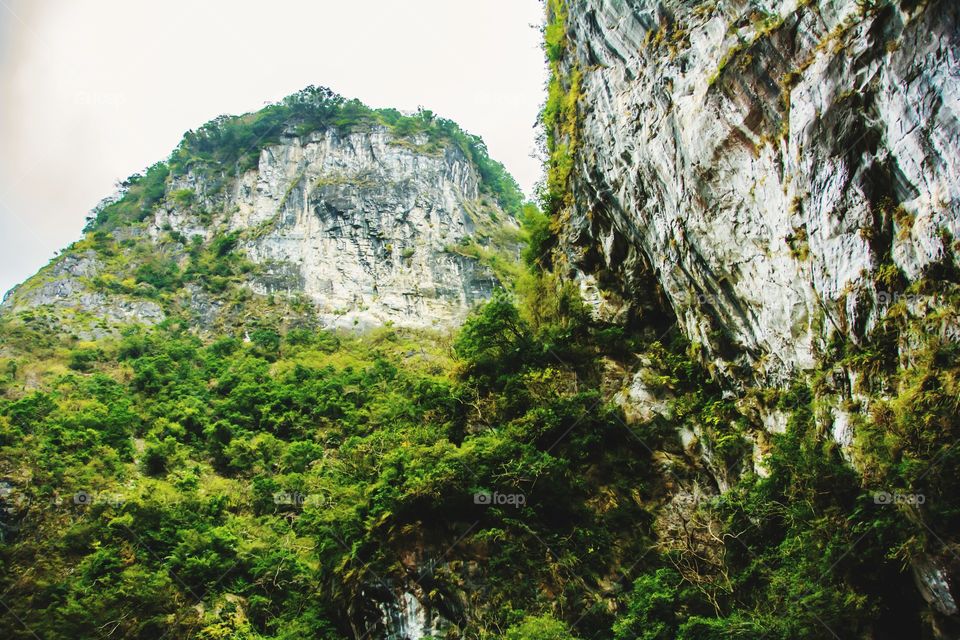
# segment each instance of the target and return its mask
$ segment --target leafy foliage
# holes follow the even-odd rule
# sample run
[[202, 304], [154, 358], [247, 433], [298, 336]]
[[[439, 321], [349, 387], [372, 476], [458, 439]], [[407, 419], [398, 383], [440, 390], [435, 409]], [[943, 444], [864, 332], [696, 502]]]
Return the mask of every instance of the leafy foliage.
[[564, 624], [548, 616], [527, 617], [523, 622], [509, 628], [504, 636], [505, 640], [575, 640]]
[[542, 190], [541, 205], [550, 216], [557, 217], [562, 208], [572, 205], [572, 197], [569, 187], [569, 180], [578, 143], [578, 104], [580, 96], [581, 71], [576, 63], [567, 59], [567, 27], [568, 11], [567, 0], [548, 0], [547, 5], [547, 20], [544, 46], [550, 72], [547, 88], [547, 98], [539, 116], [545, 132], [546, 170], [546, 182]]
[[[739, 468], [756, 432], [742, 410], [746, 398], [731, 398], [700, 364], [697, 349], [683, 340], [598, 323], [585, 310], [574, 288], [537, 264], [516, 286], [517, 298], [501, 291], [473, 314], [454, 338], [384, 330], [359, 336], [254, 323], [244, 332], [204, 342], [176, 322], [90, 343], [50, 335], [42, 323], [0, 323], [5, 342], [17, 359], [0, 405], [0, 461], [18, 502], [3, 514], [3, 588], [15, 593], [6, 627], [21, 619], [42, 637], [89, 636], [104, 627], [134, 637], [170, 636], [280, 638], [306, 633], [328, 638], [346, 637], [358, 614], [354, 604], [386, 577], [399, 582], [409, 571], [399, 559], [414, 549], [425, 559], [446, 557], [423, 578], [433, 599], [457, 592], [469, 578], [471, 594], [484, 603], [473, 618], [452, 620], [463, 635], [526, 638], [822, 638], [827, 627], [841, 636], [909, 637], [918, 626], [922, 605], [905, 575], [903, 559], [932, 543], [896, 507], [873, 502], [872, 487], [924, 491], [938, 537], [948, 537], [956, 513], [954, 474], [920, 464], [936, 454], [949, 466], [956, 411], [955, 353], [934, 334], [914, 350], [914, 369], [878, 368], [871, 384], [900, 390], [897, 398], [879, 402], [857, 429], [870, 437], [857, 445], [869, 473], [861, 480], [821, 431], [823, 378], [763, 396], [789, 417], [787, 432], [769, 438], [764, 477]], [[665, 478], [652, 453], [679, 461], [687, 455], [675, 435], [680, 428], [697, 433], [698, 452], [709, 451], [715, 473], [729, 473], [731, 490], [686, 514], [692, 545], [671, 544], [669, 529], [654, 535]], [[665, 416], [632, 423], [606, 400], [605, 377], [616, 362], [643, 363], [642, 382], [651, 393], [670, 398]], [[242, 266], [233, 235], [190, 249], [185, 269], [168, 269], [161, 255], [137, 276], [155, 288], [163, 278], [229, 277]], [[838, 345], [830, 357], [860, 366], [862, 349]], [[671, 477], [681, 484], [701, 477], [700, 470], [674, 463]], [[522, 496], [515, 504], [478, 504], [475, 494]], [[607, 599], [596, 596], [611, 575], [622, 592]], [[40, 371], [42, 388], [25, 393], [20, 383]]]
[[[54, 374], [48, 390], [0, 401], [0, 419], [6, 424], [0, 462], [30, 474], [15, 490], [34, 500], [17, 517], [19, 525], [3, 548], [5, 571], [1, 585], [19, 594], [12, 612], [43, 637], [61, 638], [113, 627], [131, 637], [151, 637], [162, 626], [174, 637], [283, 637], [292, 628], [333, 638], [348, 634], [350, 603], [383, 575], [403, 575], [395, 557], [411, 544], [410, 531], [424, 531], [418, 545], [437, 555], [462, 535], [455, 555], [466, 559], [498, 555], [478, 578], [489, 603], [489, 622], [456, 621], [483, 635], [516, 623], [515, 637], [571, 637], [564, 624], [542, 617], [550, 608], [538, 585], [553, 585], [573, 607], [588, 607], [581, 625], [602, 629], [611, 625], [609, 611], [589, 608], [587, 591], [573, 575], [596, 581], [617, 565], [613, 546], [640, 554], [649, 517], [632, 497], [637, 481], [649, 475], [648, 453], [594, 390], [577, 390], [574, 378], [595, 375], [593, 357], [549, 364], [542, 338], [551, 328], [529, 326], [506, 294], [500, 294], [474, 316], [455, 343], [458, 363], [444, 361], [442, 343], [389, 330], [360, 337], [297, 329], [284, 335], [264, 327], [249, 330], [249, 341], [229, 336], [206, 344], [174, 323], [152, 330], [130, 329], [121, 339], [100, 341], [96, 358], [74, 356], [82, 373]], [[522, 505], [481, 505], [473, 500], [477, 491], [524, 495]], [[591, 501], [587, 469], [617, 498], [601, 509]], [[457, 572], [436, 570], [431, 584], [442, 593], [455, 587]], [[42, 557], [42, 580], [18, 585], [19, 576]], [[521, 624], [515, 604], [524, 602], [530, 617]], [[432, 350], [411, 360], [410, 344]], [[517, 583], [518, 569], [532, 579]]]
[[157, 163], [148, 168], [143, 174], [135, 174], [120, 184], [122, 194], [120, 198], [97, 209], [83, 231], [109, 230], [145, 220], [152, 212], [153, 207], [164, 198], [166, 181], [169, 175], [169, 169], [166, 163]]

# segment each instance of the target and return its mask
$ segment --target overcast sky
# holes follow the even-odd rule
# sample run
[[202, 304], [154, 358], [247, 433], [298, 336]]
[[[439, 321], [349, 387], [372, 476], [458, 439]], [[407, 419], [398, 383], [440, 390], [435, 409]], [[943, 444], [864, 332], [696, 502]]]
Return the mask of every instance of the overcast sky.
[[492, 157], [503, 162], [529, 195], [542, 169], [531, 155], [535, 148], [535, 117], [543, 96], [545, 68], [540, 47], [541, 0], [194, 0], [0, 0], [0, 294], [36, 271], [60, 249], [79, 237], [85, 216], [100, 199], [112, 193], [116, 182], [167, 156], [185, 132], [220, 114], [248, 112], [314, 83], [375, 106], [413, 110], [422, 105], [485, 138]]

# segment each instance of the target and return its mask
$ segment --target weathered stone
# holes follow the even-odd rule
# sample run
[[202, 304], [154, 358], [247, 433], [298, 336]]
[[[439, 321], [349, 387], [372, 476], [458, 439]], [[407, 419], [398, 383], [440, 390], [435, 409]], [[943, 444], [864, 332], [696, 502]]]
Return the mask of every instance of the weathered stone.
[[[262, 149], [257, 168], [242, 175], [228, 188], [225, 196], [209, 203], [225, 213], [214, 217], [214, 224], [203, 227], [189, 211], [170, 205], [158, 211], [151, 233], [158, 238], [166, 225], [186, 236], [199, 233], [209, 238], [219, 226], [248, 232], [240, 244], [248, 256], [266, 271], [249, 283], [258, 294], [304, 295], [315, 304], [324, 324], [346, 328], [380, 326], [389, 321], [401, 326], [444, 327], [458, 323], [475, 303], [489, 298], [497, 281], [491, 272], [472, 259], [448, 250], [477, 232], [477, 216], [498, 216], [498, 223], [516, 227], [516, 222], [491, 202], [482, 200], [478, 171], [460, 150], [449, 146], [429, 152], [423, 150], [426, 140], [399, 139], [383, 126], [344, 135], [330, 128]], [[212, 190], [203, 176], [191, 174], [178, 179], [173, 188], [191, 188], [201, 195]]]
[[573, 174], [574, 208], [566, 235], [574, 263], [596, 249], [635, 300], [645, 299], [637, 273], [645, 273], [661, 287], [687, 334], [719, 354], [718, 335], [724, 335], [744, 364], [762, 363], [760, 375], [776, 380], [814, 365], [816, 347], [837, 329], [855, 340], [869, 332], [886, 302], [870, 275], [889, 255], [911, 280], [948, 253], [944, 238], [960, 233], [960, 56], [960, 9], [955, 2], [903, 3], [872, 11], [856, 0], [772, 3], [767, 14], [751, 2], [685, 3], [673, 0], [586, 0], [570, 11], [568, 71], [575, 65], [582, 71], [579, 142]]
[[[460, 248], [477, 242], [491, 250], [519, 252], [519, 244], [502, 238], [518, 237], [518, 223], [483, 192], [478, 167], [454, 144], [430, 144], [426, 135], [401, 138], [382, 125], [343, 134], [332, 127], [300, 137], [291, 135], [261, 150], [256, 168], [231, 177], [221, 170], [193, 169], [172, 178], [162, 199], [144, 225], [119, 227], [112, 235], [128, 252], [125, 262], [132, 271], [151, 254], [189, 266], [185, 248], [170, 240], [177, 237], [189, 245], [197, 235], [205, 242], [225, 233], [237, 233], [237, 246], [256, 267], [240, 284], [256, 295], [308, 302], [322, 325], [362, 330], [390, 323], [398, 326], [448, 328], [459, 323], [476, 303], [488, 299], [499, 282], [492, 270]], [[77, 333], [94, 338], [127, 323], [155, 324], [167, 317], [148, 284], [141, 290], [95, 289], [93, 279], [109, 271], [94, 251], [67, 252], [7, 296], [2, 308], [16, 312], [39, 307], [86, 312], [107, 326]], [[198, 329], [215, 329], [245, 323], [246, 311], [190, 280], [164, 303], [185, 311]], [[135, 273], [109, 273], [115, 284]], [[175, 197], [183, 191], [193, 192], [190, 198]]]

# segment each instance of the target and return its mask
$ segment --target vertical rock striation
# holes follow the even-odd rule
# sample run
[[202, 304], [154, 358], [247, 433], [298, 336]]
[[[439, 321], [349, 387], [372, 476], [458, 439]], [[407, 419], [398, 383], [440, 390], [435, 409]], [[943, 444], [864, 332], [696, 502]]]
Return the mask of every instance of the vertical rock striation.
[[[732, 392], [755, 385], [782, 390], [805, 373], [816, 371], [816, 425], [864, 475], [864, 491], [897, 476], [892, 470], [908, 459], [935, 474], [938, 460], [891, 434], [898, 428], [882, 417], [912, 383], [876, 382], [880, 369], [910, 382], [915, 367], [925, 366], [925, 388], [949, 407], [953, 397], [935, 395], [954, 365], [947, 354], [930, 360], [929, 353], [951, 353], [960, 332], [956, 302], [958, 236], [960, 225], [960, 4], [946, 0], [806, 0], [782, 2], [643, 0], [551, 0], [546, 39], [555, 79], [545, 115], [560, 221], [560, 249], [571, 274], [601, 316], [630, 306], [639, 314], [660, 301], [691, 340], [703, 347]], [[924, 523], [925, 550], [910, 554], [914, 579], [927, 605], [935, 637], [955, 637], [957, 576], [953, 544]], [[945, 456], [953, 447], [952, 423], [912, 395], [897, 408], [909, 429], [924, 429]], [[756, 407], [753, 470], [766, 475], [758, 442], [783, 429], [786, 418], [771, 406]], [[619, 398], [636, 414], [651, 401], [632, 388]], [[706, 448], [700, 455], [722, 492], [732, 479], [714, 471]], [[932, 518], [933, 509], [902, 510], [916, 521]], [[866, 451], [885, 450], [883, 462]], [[742, 393], [741, 409], [751, 404]]]
[[[444, 327], [456, 324], [475, 303], [489, 297], [497, 282], [493, 272], [455, 250], [459, 245], [472, 238], [480, 226], [502, 224], [515, 229], [517, 224], [495, 204], [482, 198], [478, 172], [456, 147], [429, 149], [425, 139], [404, 140], [392, 135], [385, 126], [345, 135], [331, 129], [285, 140], [261, 150], [257, 168], [241, 175], [217, 204], [226, 214], [223, 223], [229, 231], [247, 232], [240, 244], [252, 261], [264, 268], [250, 285], [259, 294], [306, 295], [316, 306], [320, 317], [327, 326], [370, 327], [392, 322], [400, 326]], [[158, 238], [165, 227], [188, 234], [197, 227], [190, 213], [173, 205], [159, 210], [150, 232]], [[172, 188], [187, 188], [203, 194], [210, 189], [203, 177], [189, 174], [174, 182]], [[212, 234], [209, 226], [200, 233]]]
[[571, 183], [574, 203], [566, 233], [572, 259], [588, 271], [595, 253], [636, 300], [649, 275], [659, 285], [688, 335], [711, 348], [714, 354], [756, 366], [763, 378], [781, 379], [814, 365], [817, 351], [833, 331], [857, 342], [866, 336], [895, 294], [876, 276], [885, 265], [896, 265], [911, 281], [942, 260], [951, 260], [953, 238], [960, 232], [960, 8], [953, 2], [862, 3], [853, 0], [775, 3], [581, 0], [569, 2], [565, 73], [579, 75], [578, 134]]

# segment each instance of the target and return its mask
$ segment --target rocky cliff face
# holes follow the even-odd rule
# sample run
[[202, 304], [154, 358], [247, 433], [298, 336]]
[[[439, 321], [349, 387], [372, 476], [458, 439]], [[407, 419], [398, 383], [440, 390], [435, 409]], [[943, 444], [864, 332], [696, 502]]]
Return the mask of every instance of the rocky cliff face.
[[[222, 222], [229, 231], [252, 231], [239, 243], [253, 262], [263, 267], [263, 273], [251, 281], [251, 289], [260, 294], [305, 295], [316, 304], [324, 324], [349, 327], [381, 325], [389, 321], [404, 326], [449, 326], [459, 321], [476, 302], [488, 298], [497, 282], [492, 272], [454, 250], [486, 224], [514, 224], [495, 204], [481, 200], [479, 174], [462, 153], [449, 147], [425, 151], [426, 140], [401, 140], [384, 128], [343, 135], [331, 129], [262, 149], [257, 168], [240, 176], [222, 199], [210, 198], [226, 212]], [[158, 238], [165, 227], [188, 235], [199, 229], [209, 239], [213, 230], [199, 228], [191, 210], [172, 206], [159, 209], [149, 233]], [[190, 174], [174, 181], [170, 188], [206, 193], [211, 189], [203, 178]]]
[[960, 82], [958, 6], [951, 2], [670, 2], [593, 0], [571, 3], [566, 26], [569, 48], [563, 68], [579, 80], [578, 137], [572, 174], [573, 206], [568, 231], [575, 261], [591, 271], [598, 263], [618, 273], [631, 298], [653, 277], [689, 336], [721, 355], [754, 365], [762, 377], [781, 379], [811, 366], [831, 333], [838, 332], [855, 341], [862, 341], [897, 294], [877, 273], [893, 264], [912, 282], [935, 264], [952, 260], [953, 239], [960, 231]]
[[[520, 233], [514, 218], [503, 210], [484, 182], [470, 149], [439, 137], [426, 125], [404, 134], [377, 120], [352, 127], [323, 126], [304, 132], [295, 121], [283, 123], [275, 141], [252, 148], [249, 168], [193, 163], [171, 172], [164, 167], [151, 203], [138, 194], [138, 221], [94, 222], [92, 235], [71, 248], [38, 275], [9, 294], [3, 307], [16, 311], [35, 309], [92, 316], [98, 323], [81, 331], [96, 337], [125, 322], [157, 323], [176, 308], [186, 311], [198, 326], [210, 328], [225, 322], [236, 324], [257, 311], [230, 303], [226, 291], [312, 308], [310, 315], [326, 326], [362, 329], [392, 323], [398, 326], [444, 328], [457, 324], [473, 305], [491, 296], [498, 277], [481, 256], [496, 253], [516, 260]], [[120, 206], [159, 169], [155, 168], [100, 211]], [[234, 251], [244, 258], [231, 270], [214, 263]], [[210, 252], [213, 283], [200, 266], [203, 251]], [[150, 276], [157, 270], [174, 278]]]
[[[779, 388], [817, 369], [818, 430], [837, 443], [869, 484], [881, 476], [877, 461], [862, 453], [886, 437], [877, 415], [908, 386], [866, 382], [880, 367], [909, 380], [927, 337], [935, 336], [935, 350], [953, 348], [960, 328], [955, 298], [957, 237], [960, 227], [960, 5], [945, 1], [686, 2], [635, 0], [574, 0], [548, 3], [547, 50], [554, 66], [553, 107], [547, 106], [552, 171], [564, 194], [558, 207], [562, 260], [599, 316], [616, 319], [658, 308], [674, 316], [685, 335], [702, 347], [734, 398], [748, 387]], [[934, 635], [951, 638], [957, 614], [951, 544], [935, 534], [911, 560], [918, 590], [934, 612]], [[753, 470], [764, 476], [762, 440], [787, 429], [787, 415], [762, 405], [753, 415]], [[735, 482], [705, 447], [695, 454], [723, 493]], [[629, 414], [655, 410], [655, 402], [634, 385], [618, 397]], [[941, 358], [925, 379], [933, 381], [953, 360]], [[914, 462], [933, 473], [937, 461], [919, 453]], [[949, 452], [950, 427], [932, 427]], [[930, 519], [923, 508], [912, 508], [906, 518]], [[916, 425], [923, 414], [907, 412], [905, 420]], [[890, 459], [898, 464], [904, 452], [897, 444]], [[861, 365], [887, 358], [875, 370]], [[752, 402], [740, 395], [741, 411]]]

